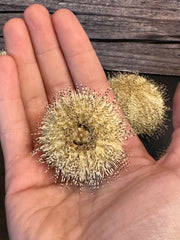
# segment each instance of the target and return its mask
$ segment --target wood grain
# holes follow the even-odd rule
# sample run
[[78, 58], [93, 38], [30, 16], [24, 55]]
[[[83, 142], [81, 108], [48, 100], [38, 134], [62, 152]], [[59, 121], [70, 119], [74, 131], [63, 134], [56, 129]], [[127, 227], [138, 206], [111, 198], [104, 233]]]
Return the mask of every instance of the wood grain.
[[94, 42], [93, 45], [105, 69], [118, 70], [132, 72], [152, 73], [153, 74], [169, 75], [180, 76], [180, 44], [163, 44], [135, 42], [114, 42], [116, 43], [111, 42], [107, 43], [108, 42]]
[[[174, 0], [170, 1], [166, 0], [113, 0], [73, 0], [43, 0], [35, 2], [42, 4], [48, 8], [51, 13], [60, 8], [68, 8], [74, 12], [83, 26], [92, 42], [105, 69], [109, 70], [128, 71], [136, 71], [148, 73], [171, 75], [180, 75], [180, 59], [180, 29], [179, 25], [180, 21], [180, 0]], [[18, 0], [14, 1], [8, 0], [4, 1], [0, 0], [0, 31], [0, 49], [4, 46], [2, 37], [3, 35], [2, 31], [4, 23], [9, 19], [13, 17], [23, 17], [23, 12], [25, 8], [34, 2], [34, 0]]]
[[[112, 15], [118, 12], [121, 8], [123, 12], [125, 8], [129, 11], [130, 8], [134, 9], [135, 13], [137, 11], [150, 13], [151, 16], [154, 9], [156, 14], [158, 10], [163, 10], [162, 15], [167, 16], [167, 12], [173, 12], [178, 11], [180, 7], [179, 4], [179, 0], [170, 0], [172, 1], [166, 0], [125, 0], [127, 1], [121, 0], [66, 0], [36, 0], [38, 1], [30, 0], [18, 0], [14, 1], [10, 0], [0, 0], [0, 9], [3, 11], [22, 11], [31, 4], [38, 3], [42, 4], [50, 10], [55, 10], [61, 7], [69, 8], [77, 12], [92, 13], [96, 13], [100, 14], [105, 10]], [[173, 16], [179, 17], [174, 13]], [[113, 8], [115, 11], [111, 12]], [[169, 14], [172, 15], [172, 13]]]

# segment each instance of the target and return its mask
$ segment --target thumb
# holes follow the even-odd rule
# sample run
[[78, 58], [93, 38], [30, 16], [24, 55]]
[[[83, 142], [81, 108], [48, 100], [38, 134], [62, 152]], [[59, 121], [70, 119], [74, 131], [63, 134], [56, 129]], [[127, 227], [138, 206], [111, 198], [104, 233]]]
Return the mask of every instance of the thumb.
[[180, 83], [179, 83], [176, 90], [174, 97], [173, 108], [173, 123], [174, 131], [172, 135], [172, 140], [167, 152], [167, 153], [161, 160], [167, 167], [175, 171], [176, 171], [176, 173], [180, 175], [180, 160], [179, 162], [180, 156]]
[[175, 130], [178, 130], [176, 129], [180, 128], [180, 82], [177, 87], [176, 92], [174, 97], [173, 110], [173, 125]]

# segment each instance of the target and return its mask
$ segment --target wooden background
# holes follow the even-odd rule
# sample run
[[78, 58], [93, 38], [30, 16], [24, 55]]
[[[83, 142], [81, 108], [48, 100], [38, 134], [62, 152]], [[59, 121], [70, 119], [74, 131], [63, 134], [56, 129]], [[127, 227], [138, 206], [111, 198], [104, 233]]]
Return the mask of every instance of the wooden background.
[[[172, 107], [172, 100], [175, 89], [179, 80], [180, 72], [180, 0], [85, 0], [42, 0], [38, 1], [32, 0], [0, 0], [0, 49], [4, 47], [3, 32], [3, 26], [6, 21], [13, 17], [23, 17], [23, 12], [25, 8], [31, 4], [40, 3], [47, 7], [51, 13], [60, 8], [67, 8], [73, 11], [80, 21], [87, 33], [95, 49], [106, 72], [110, 70], [123, 71], [133, 71], [148, 74], [156, 74], [154, 75], [148, 75], [157, 81], [163, 83], [168, 87], [169, 101], [169, 106]], [[4, 204], [4, 166], [2, 153], [0, 149], [0, 240], [8, 240]], [[142, 140], [149, 152], [153, 154], [160, 145], [162, 150], [166, 149], [171, 139], [172, 127], [171, 121], [169, 121], [169, 127], [166, 135], [157, 141], [149, 139], [148, 141]], [[171, 119], [171, 111], [168, 118]]]
[[29, 4], [36, 3], [41, 3], [47, 7], [52, 12], [60, 8], [67, 8], [73, 11], [77, 16], [88, 34], [105, 69], [125, 71], [134, 71], [157, 74], [172, 75], [180, 75], [179, 59], [180, 55], [180, 1], [178, 0], [73, 0], [42, 0], [38, 1], [30, 0], [0, 0], [0, 48], [4, 47], [3, 35], [2, 31], [4, 23], [10, 18], [23, 16], [23, 11]]

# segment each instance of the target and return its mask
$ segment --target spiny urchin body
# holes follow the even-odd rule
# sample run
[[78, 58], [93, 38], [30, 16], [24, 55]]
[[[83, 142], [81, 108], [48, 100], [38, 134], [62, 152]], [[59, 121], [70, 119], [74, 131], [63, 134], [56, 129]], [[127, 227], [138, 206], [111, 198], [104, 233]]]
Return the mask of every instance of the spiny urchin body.
[[151, 80], [147, 80], [146, 78], [141, 76], [137, 74], [119, 74], [116, 76], [111, 78], [110, 83], [111, 87], [122, 110], [125, 116], [128, 120], [136, 132], [138, 134], [142, 135], [146, 134], [150, 136], [154, 134], [157, 128], [161, 133], [165, 118], [165, 114], [168, 108], [165, 105], [165, 90], [164, 86], [160, 86]]
[[38, 131], [39, 136], [37, 140], [38, 147], [35, 152], [41, 152], [40, 161], [44, 161], [49, 167], [55, 169], [55, 176], [62, 183], [79, 185], [80, 186], [88, 185], [91, 187], [96, 187], [107, 177], [113, 175], [117, 169], [123, 168], [127, 165], [127, 161], [122, 145], [127, 136], [126, 125], [120, 114], [116, 104], [110, 103], [106, 95], [102, 96], [87, 89], [77, 93], [69, 91], [57, 94], [55, 101], [47, 107], [47, 111], [42, 121]]

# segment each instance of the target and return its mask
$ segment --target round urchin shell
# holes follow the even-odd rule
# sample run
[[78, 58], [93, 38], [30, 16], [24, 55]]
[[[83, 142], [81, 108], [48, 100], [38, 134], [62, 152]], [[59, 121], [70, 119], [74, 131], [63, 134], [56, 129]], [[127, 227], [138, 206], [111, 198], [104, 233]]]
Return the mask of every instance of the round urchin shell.
[[158, 85], [152, 80], [148, 80], [144, 77], [137, 74], [128, 74], [124, 73], [124, 74], [121, 73], [115, 76], [110, 79], [110, 85], [123, 112], [125, 116], [128, 120], [130, 124], [137, 134], [143, 135], [146, 134], [150, 136], [154, 135], [154, 134], [157, 129], [161, 132], [163, 128], [162, 127], [165, 121], [165, 114], [167, 110], [165, 103], [166, 99], [165, 94], [165, 87], [162, 85]]
[[85, 88], [83, 91], [79, 92], [66, 91], [58, 93], [53, 103], [47, 107], [47, 109], [40, 126], [38, 130], [38, 134], [36, 151], [41, 153], [40, 161], [45, 162], [49, 168], [55, 168], [55, 177], [60, 180], [61, 183], [74, 184], [79, 186], [88, 185], [92, 187], [96, 187], [107, 177], [112, 176], [117, 169], [123, 168], [128, 164], [122, 147], [123, 141], [127, 138], [127, 134], [125, 122], [122, 118], [116, 104], [109, 101], [106, 95], [100, 95]]

